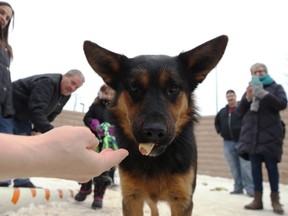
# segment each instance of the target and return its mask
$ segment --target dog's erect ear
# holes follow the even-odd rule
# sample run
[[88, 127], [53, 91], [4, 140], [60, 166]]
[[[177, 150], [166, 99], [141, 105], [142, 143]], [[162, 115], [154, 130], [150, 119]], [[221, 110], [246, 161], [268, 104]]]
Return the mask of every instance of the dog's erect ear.
[[85, 55], [88, 62], [95, 72], [100, 76], [101, 76], [104, 82], [111, 87], [115, 89], [118, 79], [122, 60], [127, 59], [127, 57], [110, 51], [97, 45], [97, 44], [90, 41], [85, 41], [83, 46]]
[[207, 75], [218, 63], [222, 57], [225, 51], [228, 42], [228, 38], [226, 35], [222, 35], [207, 42], [189, 51], [181, 53], [178, 57], [191, 73], [190, 74], [196, 85], [195, 87], [205, 79]]

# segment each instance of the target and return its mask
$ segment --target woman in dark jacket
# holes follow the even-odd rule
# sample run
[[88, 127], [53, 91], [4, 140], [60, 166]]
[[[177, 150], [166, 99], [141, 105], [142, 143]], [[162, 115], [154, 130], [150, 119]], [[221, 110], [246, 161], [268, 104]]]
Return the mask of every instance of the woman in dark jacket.
[[[9, 3], [0, 1], [0, 27], [1, 25], [0, 32], [0, 133], [4, 133], [13, 134], [13, 126], [12, 117], [14, 114], [12, 95], [12, 87], [10, 69], [9, 70], [10, 64], [11, 59], [12, 61], [13, 55], [12, 48], [9, 44], [8, 40], [10, 24], [14, 17], [14, 11]], [[3, 186], [5, 187], [10, 185], [10, 181], [0, 182], [0, 187]]]
[[[106, 144], [104, 140], [105, 134], [105, 129], [103, 129], [103, 125], [108, 125], [107, 131], [111, 135], [115, 134], [114, 133], [112, 125], [109, 127], [110, 118], [109, 116], [109, 112], [107, 108], [112, 100], [115, 94], [114, 90], [112, 90], [108, 85], [102, 85], [96, 98], [85, 115], [83, 120], [85, 125], [91, 129], [91, 130], [99, 140], [99, 145], [96, 151], [100, 151], [104, 148]], [[94, 209], [98, 208], [102, 208], [103, 204], [103, 199], [107, 186], [113, 182], [113, 175], [116, 168], [112, 168], [111, 170], [103, 173], [99, 176], [93, 178], [93, 182], [91, 179], [89, 182], [81, 184], [80, 192], [76, 194], [75, 199], [77, 201], [84, 201], [88, 195], [92, 192], [92, 183], [94, 183], [94, 200], [91, 207]]]
[[1, 26], [0, 31], [0, 115], [1, 113], [0, 121], [0, 132], [8, 132], [4, 126], [2, 131], [2, 124], [5, 124], [5, 118], [11, 118], [14, 113], [12, 95], [12, 89], [11, 76], [9, 68], [10, 66], [10, 62], [13, 57], [12, 47], [9, 45], [8, 41], [9, 27], [12, 20], [14, 16], [14, 12], [10, 4], [4, 2], [0, 2], [0, 22]]
[[[251, 73], [254, 78], [250, 83], [236, 111], [244, 115], [242, 122], [241, 132], [239, 141], [238, 152], [241, 156], [249, 156], [252, 164], [252, 173], [254, 184], [254, 200], [250, 204], [245, 206], [246, 209], [263, 209], [262, 196], [263, 190], [262, 181], [262, 163], [265, 163], [268, 174], [271, 191], [271, 199], [274, 212], [278, 214], [283, 214], [284, 212], [279, 201], [279, 178], [278, 163], [281, 161], [284, 132], [282, 123], [281, 125], [280, 111], [285, 109], [287, 106], [287, 98], [283, 87], [275, 82], [268, 74], [267, 67], [261, 63], [257, 63], [251, 66]], [[261, 82], [260, 85], [254, 81], [258, 77]]]

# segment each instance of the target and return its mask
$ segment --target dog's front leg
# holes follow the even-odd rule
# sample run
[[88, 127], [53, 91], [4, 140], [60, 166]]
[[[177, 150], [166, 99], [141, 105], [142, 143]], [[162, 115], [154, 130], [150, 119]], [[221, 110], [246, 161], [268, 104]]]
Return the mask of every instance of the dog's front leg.
[[134, 195], [123, 195], [122, 202], [122, 208], [123, 216], [143, 216], [144, 201], [143, 197], [140, 196], [136, 194], [132, 194]]
[[170, 201], [171, 212], [171, 216], [191, 216], [192, 214], [193, 204], [192, 200], [178, 200], [176, 203], [175, 200], [172, 204]]
[[168, 184], [167, 188], [169, 192], [168, 193], [167, 202], [168, 200], [171, 210], [171, 216], [190, 216], [192, 215], [193, 205], [193, 197], [194, 189], [193, 185], [195, 185], [196, 178], [195, 177], [195, 169], [192, 167], [190, 171], [185, 174], [187, 175], [174, 175], [169, 177], [170, 181], [174, 183], [172, 184]]

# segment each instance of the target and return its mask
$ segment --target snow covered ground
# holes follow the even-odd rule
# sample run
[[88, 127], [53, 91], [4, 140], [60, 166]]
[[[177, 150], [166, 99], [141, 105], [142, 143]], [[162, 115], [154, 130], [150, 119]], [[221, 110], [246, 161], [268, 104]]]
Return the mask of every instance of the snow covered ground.
[[[269, 184], [265, 183], [264, 186], [265, 187], [263, 196], [264, 210], [254, 211], [244, 209], [243, 206], [251, 202], [252, 198], [245, 195], [230, 195], [229, 193], [233, 187], [233, 181], [229, 179], [199, 175], [198, 174], [196, 191], [194, 195], [194, 205], [193, 216], [242, 216], [246, 215], [259, 216], [268, 216], [275, 215], [272, 210], [270, 199], [270, 193]], [[13, 210], [7, 209], [1, 212], [1, 205], [0, 208], [0, 215], [3, 216], [55, 216], [79, 216], [83, 215], [88, 216], [118, 216], [122, 215], [121, 208], [121, 195], [120, 186], [107, 189], [104, 200], [104, 208], [100, 210], [92, 210], [90, 207], [93, 200], [91, 195], [82, 203], [75, 202], [72, 197], [63, 201], [55, 201], [45, 202], [38, 204], [30, 204], [27, 206], [19, 208], [14, 208]], [[58, 179], [32, 178], [33, 183], [44, 188], [65, 190], [66, 189], [77, 191], [80, 187], [77, 182]], [[280, 184], [281, 198], [281, 202], [287, 215], [288, 215], [288, 185]], [[159, 203], [160, 216], [166, 216], [170, 215], [170, 208], [164, 203]], [[150, 216], [150, 212], [147, 206], [145, 206], [145, 216]], [[0, 190], [0, 205], [3, 197], [1, 199], [1, 187]]]

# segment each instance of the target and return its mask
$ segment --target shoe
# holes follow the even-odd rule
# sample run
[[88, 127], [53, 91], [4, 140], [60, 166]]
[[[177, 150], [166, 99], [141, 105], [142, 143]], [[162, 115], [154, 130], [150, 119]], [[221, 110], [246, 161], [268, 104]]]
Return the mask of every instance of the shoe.
[[29, 188], [36, 188], [36, 187], [33, 183], [29, 181], [29, 182], [17, 185], [14, 185], [14, 187], [18, 187]]
[[80, 190], [76, 195], [74, 198], [76, 201], [80, 202], [84, 201], [89, 194], [91, 194], [92, 190], [92, 180], [89, 181], [85, 183], [82, 183], [81, 186]]
[[101, 198], [95, 198], [92, 204], [91, 208], [94, 209], [102, 208], [103, 206], [103, 199]]
[[74, 199], [79, 202], [80, 202], [84, 201], [89, 194], [91, 194], [92, 190], [89, 190], [86, 192], [81, 191], [76, 194]]
[[235, 191], [230, 192], [230, 194], [234, 195], [243, 194], [243, 190], [238, 191], [234, 190]]
[[254, 192], [246, 192], [246, 195], [249, 197], [254, 197]]
[[113, 182], [112, 182], [109, 186], [108, 184], [108, 188], [115, 188], [119, 186], [115, 183]]
[[9, 187], [10, 184], [8, 183], [0, 183], [0, 187]]
[[254, 191], [254, 198], [252, 202], [247, 205], [244, 206], [245, 209], [254, 210], [261, 210], [263, 209], [262, 194], [263, 194], [262, 192]]

